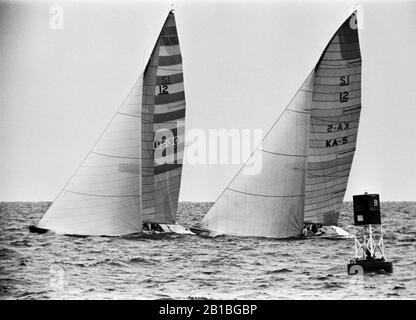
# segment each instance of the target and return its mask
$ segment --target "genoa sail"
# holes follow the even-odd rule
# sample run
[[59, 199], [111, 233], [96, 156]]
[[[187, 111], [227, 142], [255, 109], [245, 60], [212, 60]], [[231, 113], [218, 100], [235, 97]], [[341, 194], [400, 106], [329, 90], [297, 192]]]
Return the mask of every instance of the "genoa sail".
[[141, 232], [143, 222], [174, 223], [178, 202], [182, 166], [185, 107], [182, 62], [174, 15], [171, 10], [164, 24], [144, 73], [139, 78], [115, 115], [77, 170], [39, 222], [37, 227], [62, 234], [85, 235], [121, 235]]
[[356, 12], [353, 13], [341, 26], [330, 41], [323, 53], [315, 69], [315, 77], [311, 107], [311, 116], [309, 134], [308, 156], [305, 187], [305, 204], [304, 219], [306, 223], [311, 223], [327, 225], [336, 225], [346, 189], [355, 151], [361, 107], [361, 57], [359, 44]]
[[[310, 103], [313, 81], [313, 73], [311, 73], [297, 93], [267, 134], [246, 163], [219, 197], [202, 221], [200, 226], [219, 234], [228, 234], [242, 236], [253, 236], [282, 238], [298, 236], [303, 228], [304, 184], [304, 174], [306, 167], [308, 126], [310, 111]], [[261, 172], [255, 175], [244, 174], [244, 168], [257, 161], [261, 161]]]
[[141, 160], [140, 137], [138, 133], [140, 129], [140, 121], [137, 120], [140, 115], [138, 105], [132, 105], [130, 101], [137, 100], [141, 101], [142, 91], [142, 79], [139, 79], [101, 137], [88, 154], [84, 161], [39, 222], [37, 227], [52, 230], [56, 233], [82, 235], [120, 235], [141, 231], [142, 225], [140, 212], [141, 208], [141, 188], [140, 165]]
[[[302, 234], [303, 223], [336, 224], [340, 207], [342, 203], [354, 154], [359, 120], [361, 88], [360, 80], [361, 62], [356, 24], [352, 25], [352, 21], [356, 22], [355, 12], [342, 25], [325, 49], [318, 63], [266, 136], [250, 158], [225, 189], [201, 222], [201, 226], [215, 234], [224, 234], [280, 238], [294, 237]], [[253, 161], [262, 161], [262, 171], [256, 175], [244, 175], [244, 167]]]

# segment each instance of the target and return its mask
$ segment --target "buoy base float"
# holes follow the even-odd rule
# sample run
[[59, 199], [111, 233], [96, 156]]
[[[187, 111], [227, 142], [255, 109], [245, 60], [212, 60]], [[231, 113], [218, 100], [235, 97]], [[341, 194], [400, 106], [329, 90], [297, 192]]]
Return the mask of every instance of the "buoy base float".
[[365, 260], [361, 260], [355, 259], [351, 260], [349, 264], [347, 266], [347, 271], [349, 275], [353, 275], [359, 273], [367, 273], [383, 271], [387, 273], [392, 273], [393, 271], [393, 267], [392, 262], [385, 261], [382, 257], [381, 259]]

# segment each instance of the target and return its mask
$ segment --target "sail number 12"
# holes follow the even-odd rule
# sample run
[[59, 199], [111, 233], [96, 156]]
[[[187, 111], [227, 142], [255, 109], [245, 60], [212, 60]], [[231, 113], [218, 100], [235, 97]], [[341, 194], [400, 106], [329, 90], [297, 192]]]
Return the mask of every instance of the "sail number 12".
[[159, 91], [158, 95], [162, 95], [169, 94], [168, 90], [168, 86], [166, 85], [159, 85]]

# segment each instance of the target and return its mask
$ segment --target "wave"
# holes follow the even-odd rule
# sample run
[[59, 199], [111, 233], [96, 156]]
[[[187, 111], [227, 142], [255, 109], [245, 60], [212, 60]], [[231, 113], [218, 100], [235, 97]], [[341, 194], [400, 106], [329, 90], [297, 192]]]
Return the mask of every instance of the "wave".
[[294, 272], [286, 268], [281, 268], [283, 269], [279, 269], [268, 271], [267, 270], [266, 274], [276, 274], [285, 273]]

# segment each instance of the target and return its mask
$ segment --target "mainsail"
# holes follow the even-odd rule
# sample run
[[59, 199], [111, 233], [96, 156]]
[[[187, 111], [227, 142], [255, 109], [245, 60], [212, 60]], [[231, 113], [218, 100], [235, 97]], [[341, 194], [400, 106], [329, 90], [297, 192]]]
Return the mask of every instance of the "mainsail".
[[144, 86], [145, 90], [142, 114], [143, 158], [142, 162], [143, 200], [143, 222], [160, 223], [174, 223], [178, 204], [185, 140], [184, 122], [185, 118], [185, 98], [181, 55], [176, 27], [175, 18], [172, 11], [167, 19], [159, 37], [158, 43], [154, 49], [145, 71]]
[[[304, 222], [324, 224], [336, 224], [340, 207], [343, 199], [354, 154], [360, 111], [360, 85], [361, 62], [355, 12], [342, 25], [330, 41], [316, 66], [255, 151], [222, 193], [202, 221], [200, 226], [218, 234], [283, 238], [301, 235]], [[256, 175], [244, 175], [244, 168], [253, 161], [262, 161], [262, 171]]]
[[336, 225], [343, 200], [355, 151], [361, 107], [361, 57], [359, 44], [356, 13], [354, 13], [342, 24], [329, 43], [315, 68], [315, 79], [311, 107], [311, 118], [309, 132], [308, 163], [306, 175], [305, 206], [305, 222], [328, 225]]
[[174, 14], [171, 10], [165, 22], [144, 72], [139, 78], [115, 115], [94, 146], [38, 224], [39, 228], [51, 230], [57, 233], [80, 235], [120, 235], [141, 232], [143, 222], [174, 223], [178, 202], [184, 143], [184, 130], [185, 102], [181, 56]]

